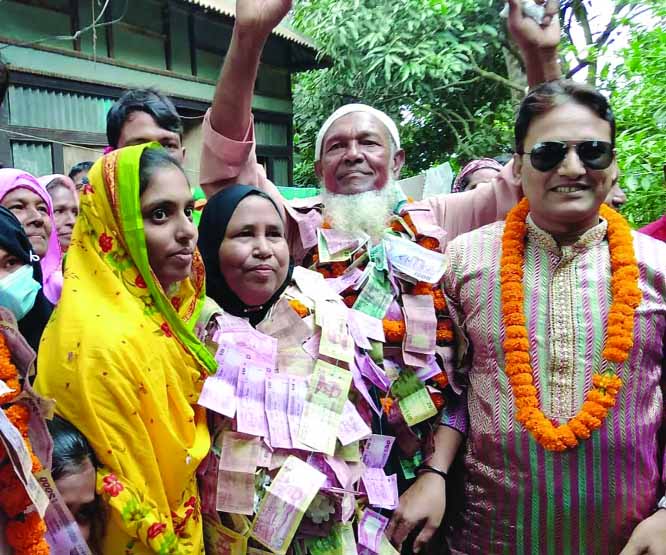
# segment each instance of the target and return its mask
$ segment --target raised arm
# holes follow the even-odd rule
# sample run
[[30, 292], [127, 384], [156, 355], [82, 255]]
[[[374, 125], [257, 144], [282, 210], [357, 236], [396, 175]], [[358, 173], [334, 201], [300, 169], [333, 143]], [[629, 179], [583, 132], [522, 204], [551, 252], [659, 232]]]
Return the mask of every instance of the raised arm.
[[236, 0], [236, 18], [231, 43], [223, 65], [220, 77], [217, 84], [211, 112], [211, 124], [216, 131], [230, 139], [240, 141], [245, 138], [251, 119], [251, 108], [253, 92], [261, 55], [265, 43], [273, 30], [287, 14], [292, 4], [291, 0]]
[[291, 0], [237, 0], [236, 18], [229, 50], [225, 58], [211, 108], [206, 115], [203, 125], [203, 144], [200, 171], [200, 184], [208, 198], [228, 185], [239, 183], [256, 186], [273, 196], [280, 205], [282, 200], [276, 188], [267, 178], [263, 166], [257, 164], [251, 109], [254, 85], [264, 44], [273, 30], [288, 12], [291, 6]]
[[561, 78], [561, 71], [557, 49], [560, 41], [559, 0], [534, 0], [535, 4], [546, 5], [546, 11], [544, 21], [540, 24], [530, 17], [523, 14], [520, 0], [508, 0], [510, 9], [508, 21], [508, 27], [510, 34], [519, 47], [525, 66], [529, 88], [531, 88], [541, 83]]

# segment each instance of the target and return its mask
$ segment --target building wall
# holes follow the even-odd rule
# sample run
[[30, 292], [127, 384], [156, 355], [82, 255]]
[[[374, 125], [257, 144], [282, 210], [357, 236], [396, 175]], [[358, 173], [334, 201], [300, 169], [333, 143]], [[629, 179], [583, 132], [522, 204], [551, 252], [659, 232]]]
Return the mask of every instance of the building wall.
[[[200, 119], [186, 120], [185, 142], [188, 149], [188, 168], [198, 170], [201, 117], [212, 99], [216, 80], [231, 37], [232, 22], [187, 7], [172, 1], [130, 0], [126, 14], [121, 12], [124, 2], [112, 2], [106, 21], [122, 17], [122, 21], [111, 26], [98, 28], [95, 39], [89, 31], [77, 40], [55, 40], [54, 35], [68, 36], [92, 21], [97, 4], [82, 0], [3, 0], [0, 21], [0, 45], [3, 56], [12, 69], [12, 86], [0, 116], [0, 162], [12, 166], [31, 166], [35, 173], [67, 172], [70, 159], [88, 152], [93, 155], [105, 146], [105, 117], [109, 107], [126, 87], [155, 87], [171, 97], [182, 115]], [[286, 40], [273, 37], [266, 59], [262, 61], [253, 104], [255, 115], [258, 158], [265, 164], [269, 175], [282, 185], [288, 185], [291, 177], [292, 102], [289, 70], [286, 65], [291, 47]]]

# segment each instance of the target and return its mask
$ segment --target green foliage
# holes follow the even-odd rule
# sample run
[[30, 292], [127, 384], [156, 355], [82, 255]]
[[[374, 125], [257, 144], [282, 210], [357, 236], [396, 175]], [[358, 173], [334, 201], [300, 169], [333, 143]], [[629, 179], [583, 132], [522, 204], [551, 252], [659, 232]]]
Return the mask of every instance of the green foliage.
[[618, 69], [618, 75], [611, 84], [613, 106], [616, 114], [618, 129], [618, 159], [622, 173], [621, 183], [629, 198], [623, 212], [634, 225], [643, 226], [666, 213], [666, 187], [664, 183], [664, 168], [666, 158], [666, 8], [662, 8], [656, 15], [649, 29], [636, 29], [632, 34], [630, 45], [623, 53], [624, 63]]
[[[502, 46], [506, 41], [505, 25], [497, 17], [503, 1], [497, 0], [402, 0], [396, 3], [385, 0], [302, 0], [295, 3], [295, 25], [311, 36], [333, 63], [327, 69], [300, 74], [295, 80], [294, 92], [296, 137], [294, 145], [301, 160], [295, 167], [295, 182], [301, 184], [313, 184], [312, 166], [314, 142], [318, 129], [327, 116], [340, 105], [352, 101], [365, 102], [385, 111], [401, 124], [401, 135], [407, 154], [406, 177], [446, 160], [453, 153], [464, 160], [478, 156], [499, 154], [499, 145], [510, 146], [510, 123], [513, 116]], [[482, 77], [478, 69], [488, 72], [492, 77]]]

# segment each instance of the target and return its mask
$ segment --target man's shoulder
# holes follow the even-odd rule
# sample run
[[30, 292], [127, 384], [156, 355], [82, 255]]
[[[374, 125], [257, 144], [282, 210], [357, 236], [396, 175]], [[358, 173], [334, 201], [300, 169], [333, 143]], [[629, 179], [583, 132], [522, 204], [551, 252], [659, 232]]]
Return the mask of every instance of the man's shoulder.
[[459, 235], [448, 244], [447, 251], [458, 251], [481, 246], [486, 247], [497, 245], [501, 245], [501, 241], [504, 229], [505, 221], [498, 221], [478, 228], [472, 231]]
[[637, 260], [639, 264], [652, 272], [659, 273], [666, 278], [666, 243], [638, 231], [632, 231], [634, 246]]

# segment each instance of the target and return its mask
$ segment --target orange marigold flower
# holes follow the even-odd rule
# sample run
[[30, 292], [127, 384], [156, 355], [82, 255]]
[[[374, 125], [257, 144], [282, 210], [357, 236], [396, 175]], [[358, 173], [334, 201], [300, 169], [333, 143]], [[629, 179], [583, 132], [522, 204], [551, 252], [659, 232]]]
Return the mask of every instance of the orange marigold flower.
[[432, 401], [438, 411], [442, 409], [445, 405], [445, 400], [443, 395], [439, 392], [430, 392], [429, 394]]
[[391, 344], [397, 344], [401, 343], [405, 335], [406, 329], [405, 322], [402, 320], [390, 320], [384, 319], [383, 324], [386, 341], [386, 343]]
[[331, 273], [333, 277], [338, 277], [343, 275], [346, 271], [348, 267], [348, 264], [344, 262], [335, 262], [331, 264]]
[[415, 236], [417, 233], [416, 228], [412, 220], [411, 216], [408, 211], [402, 217], [405, 222], [413, 233]]
[[412, 289], [412, 295], [433, 295], [433, 284], [425, 282], [417, 282]]
[[348, 294], [343, 297], [343, 301], [347, 307], [352, 308], [356, 301], [358, 297], [358, 294], [354, 293], [349, 293], [351, 294]]
[[447, 306], [446, 299], [442, 290], [438, 288], [433, 290], [434, 296], [433, 295], [434, 305], [435, 311], [438, 313], [442, 313], [446, 311]]
[[453, 330], [453, 325], [450, 319], [444, 318], [440, 318], [437, 323], [437, 336], [436, 340], [438, 344], [449, 343], [453, 341], [455, 336]]
[[[12, 483], [10, 482], [7, 486], [3, 487], [2, 494], [0, 497], [0, 507], [9, 518], [15, 518], [20, 514], [24, 512], [26, 508], [30, 506], [32, 502], [26, 492], [24, 487], [20, 481], [17, 479]], [[6, 464], [5, 467], [10, 467], [13, 473], [13, 469], [10, 464]]]
[[607, 393], [602, 392], [596, 389], [593, 389], [587, 393], [587, 399], [607, 408], [615, 406], [616, 402], [615, 398]]
[[532, 374], [520, 373], [509, 377], [510, 384], [514, 386], [533, 385], [533, 379]]
[[38, 513], [34, 511], [25, 515], [24, 520], [13, 520], [7, 523], [6, 532], [7, 542], [17, 551], [23, 550], [32, 553], [31, 547], [39, 544], [43, 539], [46, 529], [45, 525]]
[[393, 404], [393, 399], [390, 397], [384, 397], [379, 399], [382, 406], [383, 411], [387, 416], [390, 412], [391, 408]]
[[316, 271], [322, 275], [323, 277], [328, 279], [333, 277], [332, 273], [328, 268], [319, 266], [321, 267], [316, 267]]
[[438, 249], [441, 243], [436, 239], [429, 237], [424, 237], [418, 240], [418, 244], [426, 249], [434, 251]]
[[20, 384], [18, 378], [12, 378], [5, 381], [5, 383], [12, 391], [0, 396], [0, 405], [6, 404], [11, 402], [20, 392]]
[[[536, 388], [532, 385], [533, 377], [529, 357], [529, 343], [522, 306], [524, 298], [522, 287], [524, 249], [526, 232], [525, 220], [529, 211], [529, 202], [524, 198], [507, 216], [502, 241], [502, 254], [500, 264], [500, 280], [503, 320], [506, 337], [504, 344], [506, 365], [505, 372], [512, 385], [516, 408], [516, 420], [522, 424], [545, 449], [559, 452], [578, 445], [578, 439], [588, 439], [591, 431], [600, 427], [610, 408], [615, 405], [615, 398], [622, 384], [620, 378], [611, 372], [593, 375], [594, 388], [589, 392], [579, 413], [565, 424], [555, 427], [540, 410]], [[622, 216], [606, 206], [601, 206], [600, 213], [608, 222], [608, 239], [611, 262], [611, 290], [613, 301], [608, 314], [606, 345], [602, 354], [610, 362], [621, 363], [626, 360], [633, 345], [633, 326], [634, 310], [641, 302], [642, 294], [638, 285], [639, 275], [630, 228]]]
[[442, 390], [448, 386], [449, 382], [447, 375], [443, 372], [439, 372], [441, 373], [437, 374], [431, 378], [435, 383]]
[[513, 392], [516, 397], [523, 397], [536, 396], [537, 392], [536, 388], [532, 385], [518, 385], [513, 387]]
[[527, 352], [529, 349], [529, 341], [525, 338], [513, 339], [509, 338], [504, 341], [503, 346], [506, 351], [518, 351], [518, 350]]
[[309, 313], [309, 309], [302, 303], [296, 299], [290, 299], [289, 303], [291, 307], [301, 318], [305, 318]]

